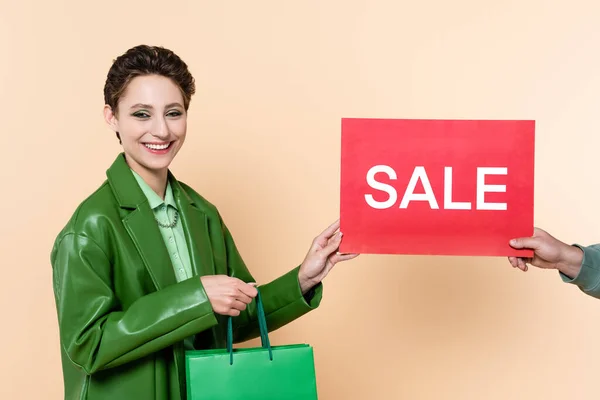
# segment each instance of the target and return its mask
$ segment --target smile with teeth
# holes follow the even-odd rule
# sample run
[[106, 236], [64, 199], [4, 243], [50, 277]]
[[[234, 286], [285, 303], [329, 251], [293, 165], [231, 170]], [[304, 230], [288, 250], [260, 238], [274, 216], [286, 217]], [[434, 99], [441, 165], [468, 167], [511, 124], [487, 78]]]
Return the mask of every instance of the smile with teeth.
[[170, 146], [171, 142], [167, 142], [169, 143], [162, 144], [158, 144], [144, 143], [145, 144], [143, 145], [152, 150], [162, 150], [166, 149]]

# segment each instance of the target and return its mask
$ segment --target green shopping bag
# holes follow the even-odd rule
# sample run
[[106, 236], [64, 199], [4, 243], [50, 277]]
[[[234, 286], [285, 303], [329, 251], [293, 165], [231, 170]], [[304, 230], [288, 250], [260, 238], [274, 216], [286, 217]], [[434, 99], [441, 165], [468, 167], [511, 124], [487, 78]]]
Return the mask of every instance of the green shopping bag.
[[276, 346], [270, 346], [265, 315], [259, 290], [256, 300], [257, 311], [262, 347], [233, 349], [232, 317], [228, 318], [227, 339], [227, 349], [186, 351], [186, 360], [187, 394], [188, 400], [220, 399], [235, 400], [284, 400], [288, 399], [301, 400], [317, 400], [317, 393], [313, 351], [311, 345], [303, 344]]

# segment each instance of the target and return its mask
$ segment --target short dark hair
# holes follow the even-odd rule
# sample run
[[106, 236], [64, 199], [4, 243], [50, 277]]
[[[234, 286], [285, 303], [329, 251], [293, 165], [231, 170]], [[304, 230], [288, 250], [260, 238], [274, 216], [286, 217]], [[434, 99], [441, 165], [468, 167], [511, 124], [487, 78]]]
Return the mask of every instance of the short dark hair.
[[[115, 114], [117, 113], [117, 106], [120, 98], [131, 81], [135, 77], [147, 75], [160, 75], [171, 79], [181, 90], [184, 100], [184, 107], [187, 112], [192, 96], [195, 92], [195, 81], [185, 62], [171, 50], [158, 46], [138, 45], [128, 50], [122, 55], [115, 59], [107, 75], [104, 90], [104, 98], [105, 104], [109, 105]], [[115, 133], [120, 142], [119, 132]]]

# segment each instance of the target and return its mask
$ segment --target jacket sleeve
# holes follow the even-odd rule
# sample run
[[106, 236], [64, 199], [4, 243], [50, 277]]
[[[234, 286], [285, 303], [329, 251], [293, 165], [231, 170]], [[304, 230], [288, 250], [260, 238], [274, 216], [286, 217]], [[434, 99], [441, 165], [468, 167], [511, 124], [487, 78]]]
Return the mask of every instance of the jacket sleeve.
[[143, 357], [181, 341], [187, 337], [216, 325], [217, 321], [200, 281], [197, 277], [186, 280], [141, 297], [124, 311], [113, 290], [112, 269], [106, 254], [92, 239], [82, 235], [70, 233], [58, 240], [52, 253], [53, 283], [58, 316], [61, 344], [69, 359], [89, 374], [124, 364]]
[[561, 273], [560, 275], [564, 282], [573, 284], [579, 287], [580, 290], [589, 295], [596, 298], [600, 298], [600, 244], [591, 245], [586, 247], [575, 244], [575, 245], [583, 250], [584, 255], [580, 271], [576, 277], [571, 279], [571, 278]]
[[[299, 266], [295, 268], [269, 283], [259, 286], [269, 331], [273, 331], [300, 317], [319, 306], [322, 298], [322, 282], [315, 286], [310, 302], [303, 296], [298, 279]], [[256, 282], [248, 270], [235, 244], [232, 236], [225, 224], [221, 221], [223, 235], [226, 251], [228, 274], [245, 282]], [[241, 315], [233, 319], [234, 325], [234, 342], [241, 342], [260, 336], [258, 326], [255, 301], [253, 301]]]

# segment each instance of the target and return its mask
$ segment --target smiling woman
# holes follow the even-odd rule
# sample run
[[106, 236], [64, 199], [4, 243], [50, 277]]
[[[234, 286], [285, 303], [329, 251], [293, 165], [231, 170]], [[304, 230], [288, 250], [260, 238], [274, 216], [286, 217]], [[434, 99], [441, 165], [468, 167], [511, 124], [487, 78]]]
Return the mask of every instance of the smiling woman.
[[[171, 51], [160, 47], [137, 46], [116, 59], [108, 74], [105, 87], [105, 120], [120, 140], [123, 149], [107, 172], [107, 180], [79, 206], [56, 239], [51, 254], [54, 290], [59, 323], [65, 395], [66, 399], [182, 399], [186, 397], [184, 350], [224, 347], [227, 316], [234, 316], [234, 341], [245, 341], [258, 335], [255, 298], [257, 289], [217, 208], [188, 186], [174, 177], [168, 168], [184, 143], [187, 129], [187, 112], [195, 87], [194, 80], [185, 63]], [[279, 278], [260, 287], [269, 329], [277, 329], [317, 307], [321, 301], [323, 280], [336, 263], [356, 257], [336, 252], [342, 239], [337, 220], [314, 239], [303, 262]]]
[[[163, 196], [165, 187], [160, 183], [166, 180], [167, 168], [183, 144], [186, 136], [186, 109], [182, 93], [172, 79], [161, 75], [143, 75], [130, 80], [116, 107], [106, 104], [104, 109], [105, 119], [120, 139], [130, 167], [140, 175], [159, 195]], [[157, 175], [154, 171], [160, 171]]]

